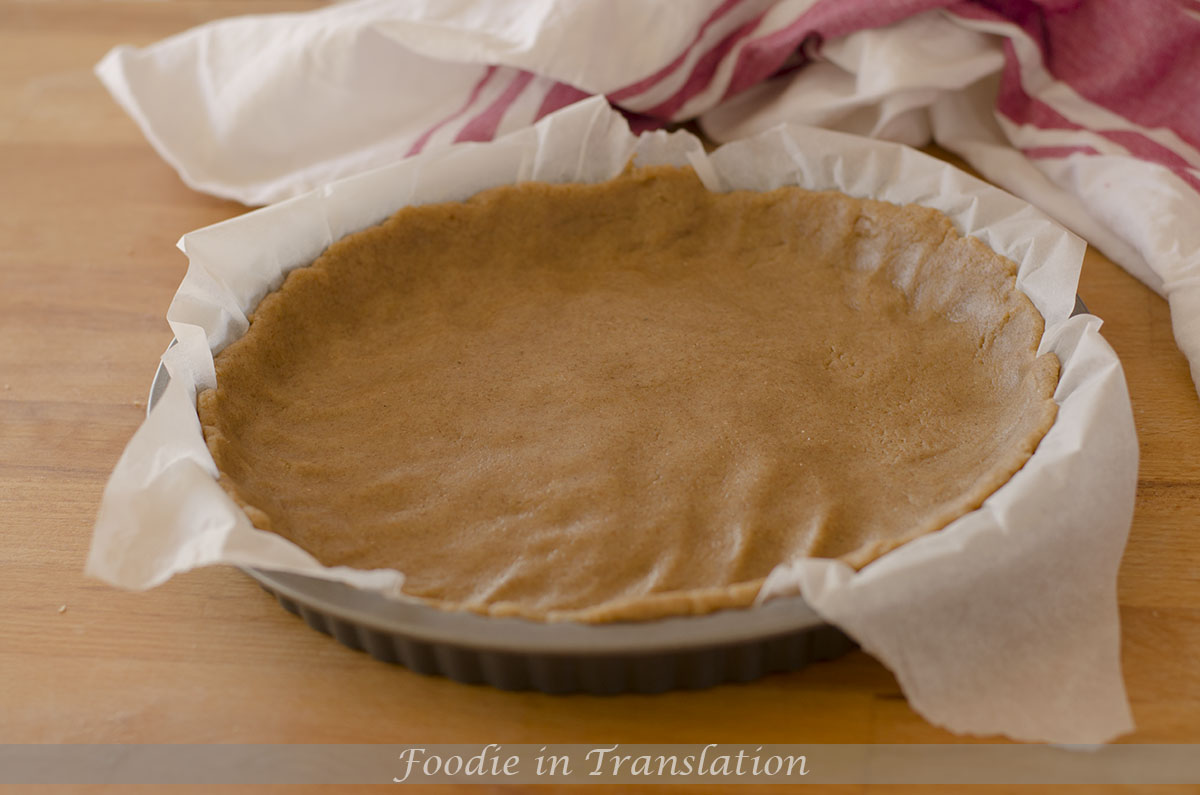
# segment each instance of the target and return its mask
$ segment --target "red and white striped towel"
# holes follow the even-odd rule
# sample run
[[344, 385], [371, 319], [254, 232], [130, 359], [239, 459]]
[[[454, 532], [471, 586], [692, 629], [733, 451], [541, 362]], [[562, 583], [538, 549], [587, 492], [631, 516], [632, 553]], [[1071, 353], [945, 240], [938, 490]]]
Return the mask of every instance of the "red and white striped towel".
[[1175, 335], [1200, 385], [1200, 3], [1195, 0], [444, 0], [359, 0], [308, 13], [234, 18], [204, 26], [143, 49], [117, 48], [96, 67], [100, 77], [166, 160], [196, 189], [256, 205], [286, 198], [329, 181], [449, 143], [492, 139], [590, 95], [603, 94], [627, 115], [635, 131], [693, 119], [717, 142], [741, 137], [787, 120], [921, 145], [932, 140], [959, 154], [989, 179], [1041, 207], [1170, 300]]

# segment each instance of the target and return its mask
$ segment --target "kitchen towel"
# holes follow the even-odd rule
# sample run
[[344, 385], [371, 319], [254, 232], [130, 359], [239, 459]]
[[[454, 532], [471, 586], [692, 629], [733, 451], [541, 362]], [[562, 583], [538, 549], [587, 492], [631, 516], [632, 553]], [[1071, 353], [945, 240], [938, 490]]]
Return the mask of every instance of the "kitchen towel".
[[1175, 337], [1200, 385], [1200, 3], [1192, 0], [645, 0], [359, 0], [305, 13], [239, 17], [205, 25], [142, 49], [118, 46], [97, 67], [98, 75], [166, 160], [196, 189], [251, 204], [269, 203], [436, 146], [485, 140], [530, 124], [557, 109], [599, 93], [627, 114], [635, 131], [692, 120], [717, 143], [742, 138], [788, 120], [921, 146], [932, 141], [961, 156], [986, 178], [1040, 207], [1162, 295], [1170, 302]]

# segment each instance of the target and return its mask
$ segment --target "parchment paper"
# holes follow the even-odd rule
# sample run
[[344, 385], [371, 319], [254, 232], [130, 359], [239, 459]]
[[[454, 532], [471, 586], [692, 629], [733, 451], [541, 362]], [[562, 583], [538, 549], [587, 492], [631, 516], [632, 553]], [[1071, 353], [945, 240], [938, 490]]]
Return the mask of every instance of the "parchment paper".
[[294, 268], [308, 264], [333, 241], [380, 221], [404, 205], [463, 199], [487, 187], [527, 180], [592, 182], [615, 176], [633, 155], [639, 164], [692, 164], [711, 189], [767, 189], [790, 183], [900, 203], [914, 202], [945, 211], [963, 234], [974, 235], [1019, 264], [1018, 284], [1047, 319], [1041, 350], [1053, 350], [1063, 363], [1057, 421], [1027, 465], [976, 511], [883, 557], [858, 572], [836, 561], [811, 559], [780, 566], [770, 576], [759, 599], [800, 591], [811, 605], [894, 671], [911, 705], [928, 720], [953, 731], [1064, 743], [1101, 743], [1133, 728], [1120, 671], [1116, 577], [1132, 515], [1138, 448], [1123, 373], [1094, 316], [1069, 317], [1085, 244], [1031, 207], [930, 157], [900, 146], [811, 128], [784, 126], [705, 154], [700, 142], [686, 133], [632, 136], [623, 118], [597, 98], [568, 107], [536, 125], [490, 143], [459, 145], [400, 162], [183, 236], [180, 242], [190, 266], [167, 315], [179, 343], [163, 356], [172, 382], [120, 459], [104, 493], [87, 565], [88, 574], [123, 588], [145, 589], [193, 567], [222, 563], [298, 572], [398, 595], [404, 576], [396, 571], [328, 568], [280, 536], [255, 529], [220, 487], [195, 414], [195, 394], [215, 382], [212, 356], [247, 329], [247, 313]]

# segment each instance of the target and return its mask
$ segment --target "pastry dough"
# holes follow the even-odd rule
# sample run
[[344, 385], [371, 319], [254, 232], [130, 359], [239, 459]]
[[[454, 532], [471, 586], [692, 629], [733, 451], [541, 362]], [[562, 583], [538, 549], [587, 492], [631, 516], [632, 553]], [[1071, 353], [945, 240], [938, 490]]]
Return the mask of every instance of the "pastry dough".
[[1022, 466], [1054, 420], [1058, 361], [1052, 354], [1036, 355], [1043, 319], [1015, 284], [1015, 266], [973, 238], [960, 237], [940, 212], [788, 187], [768, 192], [709, 193], [689, 169], [637, 169], [595, 186], [529, 183], [489, 190], [463, 202], [405, 208], [381, 225], [345, 238], [262, 300], [245, 335], [216, 356], [217, 387], [198, 396], [200, 418], [223, 485], [259, 527], [286, 536], [327, 565], [398, 569], [405, 574], [404, 592], [444, 607], [533, 618], [602, 621], [654, 618], [750, 604], [773, 566], [803, 556], [837, 557], [857, 567], [972, 510]]

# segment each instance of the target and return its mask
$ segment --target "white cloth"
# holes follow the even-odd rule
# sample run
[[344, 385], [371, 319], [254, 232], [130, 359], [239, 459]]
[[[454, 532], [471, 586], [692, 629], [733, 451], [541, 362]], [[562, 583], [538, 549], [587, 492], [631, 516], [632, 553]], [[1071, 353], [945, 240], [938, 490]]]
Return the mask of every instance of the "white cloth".
[[[97, 67], [98, 75], [187, 184], [199, 190], [253, 204], [273, 202], [434, 146], [485, 139], [525, 126], [565, 104], [599, 92], [634, 116], [634, 129], [696, 117], [707, 135], [723, 143], [789, 120], [922, 146], [932, 139], [962, 156], [988, 179], [1030, 201], [1075, 231], [1170, 301], [1176, 338], [1200, 384], [1200, 118], [1185, 107], [1200, 107], [1200, 88], [1179, 87], [1179, 75], [1148, 75], [1148, 84], [1161, 85], [1161, 105], [1185, 108], [1164, 117], [1174, 128], [1136, 122], [1147, 115], [1137, 86], [1119, 85], [1097, 99], [1056, 78], [1031, 27], [964, 3], [910, 0], [885, 6], [854, 0], [834, 4], [805, 0], [571, 0], [359, 0], [308, 13], [232, 18], [203, 26], [143, 49], [117, 47]], [[1136, 10], [1117, 0], [1100, 0], [1070, 16], [1055, 3], [1045, 4], [1056, 56], [1113, 47], [1114, 70], [1152, 62], [1152, 68], [1186, 70], [1200, 64], [1200, 16], [1173, 5]], [[1138, 43], [1116, 28], [1133, 12], [1153, 26]], [[1107, 14], [1116, 22], [1099, 28], [1095, 15]], [[1092, 95], [1103, 93], [1071, 74]]]
[[837, 560], [815, 559], [780, 565], [770, 575], [759, 598], [799, 591], [821, 616], [843, 628], [894, 672], [914, 708], [932, 722], [956, 731], [1071, 743], [1101, 743], [1132, 728], [1121, 675], [1116, 577], [1133, 509], [1138, 455], [1132, 417], [1120, 366], [1093, 316], [1070, 316], [1084, 245], [1024, 202], [909, 148], [808, 127], [784, 126], [705, 154], [699, 140], [683, 132], [632, 137], [623, 119], [597, 97], [553, 113], [534, 126], [485, 144], [434, 150], [186, 235], [180, 243], [189, 258], [189, 270], [167, 314], [179, 342], [164, 357], [171, 383], [127, 448], [106, 488], [88, 562], [88, 573], [127, 588], [147, 588], [195, 566], [223, 563], [289, 571], [341, 581], [402, 597], [403, 572], [323, 567], [304, 551], [274, 533], [258, 530], [220, 487], [195, 414], [196, 393], [216, 384], [213, 354], [242, 335], [260, 298], [340, 237], [378, 222], [403, 205], [462, 199], [488, 187], [531, 179], [553, 182], [593, 182], [613, 177], [629, 163], [693, 165], [709, 188], [766, 190], [788, 184], [933, 207], [946, 213], [964, 234], [974, 235], [1018, 264], [1017, 283], [1047, 320], [1039, 350], [1055, 352], [1062, 363], [1056, 422], [1026, 465], [982, 506], [942, 530], [904, 545], [856, 573]]

